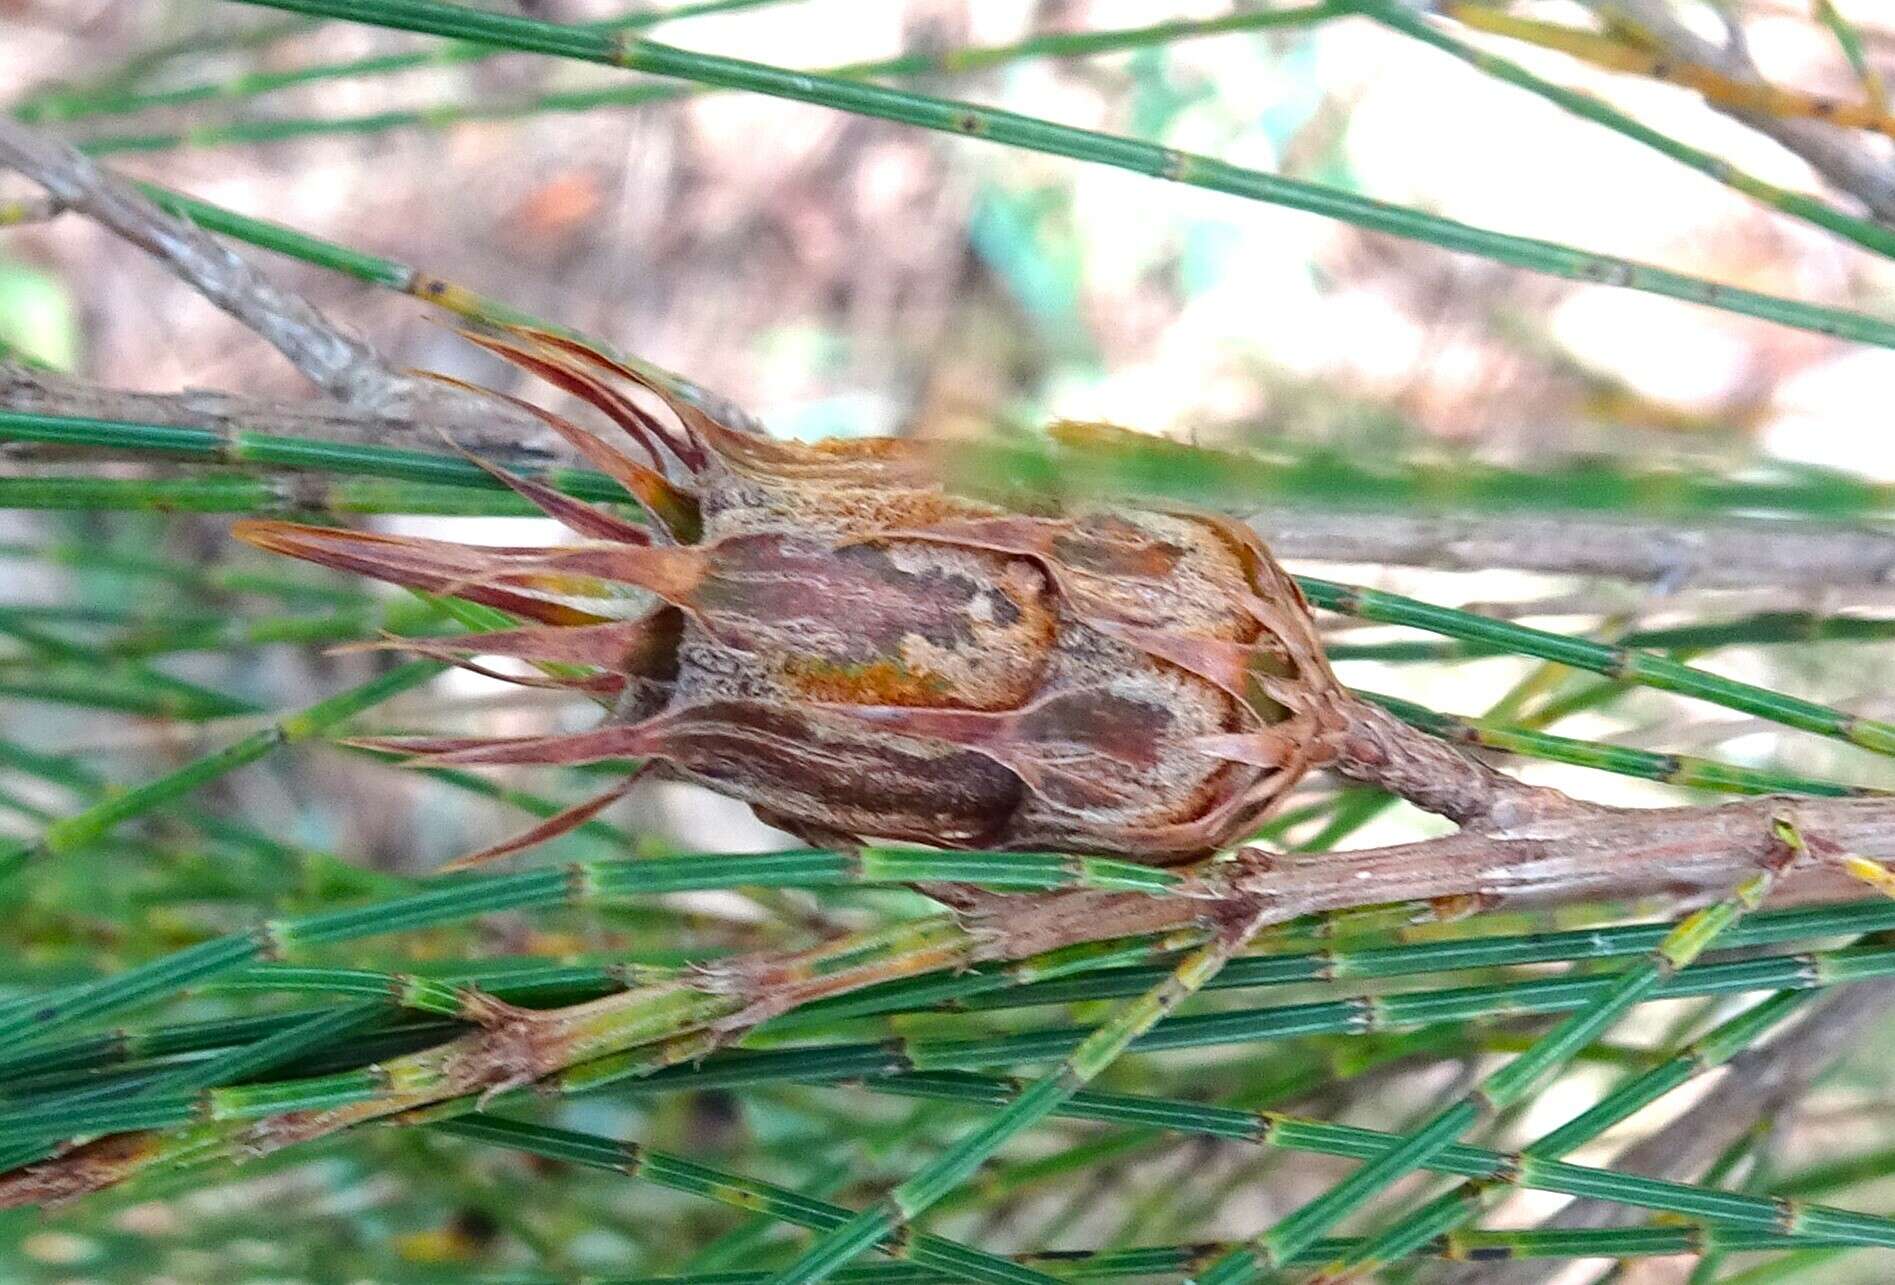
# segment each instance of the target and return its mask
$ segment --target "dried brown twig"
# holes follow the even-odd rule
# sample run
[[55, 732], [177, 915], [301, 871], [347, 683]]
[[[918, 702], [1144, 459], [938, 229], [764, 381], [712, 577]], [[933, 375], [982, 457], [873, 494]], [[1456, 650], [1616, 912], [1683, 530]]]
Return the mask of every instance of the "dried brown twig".
[[528, 435], [511, 419], [484, 408], [439, 398], [407, 408], [362, 407], [324, 398], [292, 400], [259, 398], [208, 389], [189, 389], [176, 393], [152, 393], [110, 388], [69, 376], [0, 361], [0, 407], [29, 413], [205, 429], [227, 435], [252, 432], [330, 442], [381, 444], [415, 442], [437, 449], [445, 432], [459, 445], [505, 466], [527, 467], [574, 463], [573, 453], [561, 445], [553, 450], [537, 428]]
[[1463, 570], [1510, 568], [1548, 573], [1611, 577], [1673, 589], [1784, 586], [1845, 590], [1895, 586], [1895, 533], [1875, 529], [1801, 528], [1785, 523], [1734, 521], [1638, 521], [1570, 514], [1418, 514], [1341, 512], [1282, 508], [1248, 520], [1281, 556]]
[[[1454, 902], [1458, 908], [1489, 908], [1658, 896], [1694, 901], [1721, 894], [1754, 870], [1772, 851], [1771, 820], [1790, 805], [1814, 848], [1833, 853], [1895, 854], [1895, 801], [1877, 799], [1800, 801], [1760, 798], [1711, 807], [1627, 809], [1584, 804], [1547, 790], [1529, 798], [1510, 790], [1483, 799], [1470, 775], [1463, 778], [1463, 804], [1493, 808], [1485, 821], [1439, 839], [1341, 854], [1280, 859], [1254, 852], [1206, 876], [1196, 895], [1215, 900], [1233, 896], [1261, 898], [1271, 904], [1273, 922], [1358, 906], [1368, 900]], [[1200, 908], [1183, 899], [1154, 900], [1131, 894], [1077, 892], [1049, 897], [1008, 915], [1006, 931], [1016, 947], [1023, 940], [1038, 950], [1068, 943], [1082, 926], [1111, 936], [1167, 930], [1190, 922]], [[1815, 866], [1786, 885], [1790, 897], [1850, 895], [1849, 880]], [[1359, 758], [1347, 768], [1358, 779], [1400, 784]]]
[[398, 408], [409, 403], [409, 382], [394, 374], [367, 344], [338, 330], [299, 296], [272, 283], [246, 261], [185, 220], [169, 214], [73, 148], [51, 136], [9, 120], [0, 120], [0, 162], [40, 184], [59, 204], [86, 215], [150, 253], [203, 296], [267, 340], [323, 390], [355, 406]]
[[418, 410], [455, 415], [456, 422], [502, 424], [516, 440], [540, 441], [549, 436], [531, 419], [392, 369], [370, 345], [335, 326], [302, 296], [271, 281], [252, 264], [188, 221], [163, 211], [135, 188], [61, 140], [11, 120], [0, 117], [0, 166], [11, 168], [40, 184], [59, 207], [86, 215], [151, 254], [188, 285], [278, 349], [311, 382], [346, 405], [385, 415], [402, 415]]
[[[1856, 197], [1877, 219], [1895, 224], [1895, 168], [1850, 132], [1816, 121], [1783, 118], [1716, 105], [1711, 105], [1767, 136], [1801, 158], [1838, 189]], [[1761, 77], [1744, 46], [1738, 29], [1732, 25], [1733, 40], [1722, 45], [1703, 39], [1676, 19], [1662, 0], [1582, 0], [1600, 18], [1628, 23], [1674, 56], [1743, 80], [1760, 81]]]
[[[1786, 523], [1709, 520], [1630, 521], [1573, 514], [1404, 514], [1283, 507], [1247, 519], [1280, 557], [1459, 570], [1505, 567], [1546, 573], [1606, 577], [1674, 589], [1782, 586], [1847, 592], [1895, 586], [1895, 533], [1876, 529], [1802, 528]], [[437, 401], [403, 411], [349, 406], [330, 400], [275, 400], [197, 389], [171, 394], [126, 391], [0, 361], [0, 407], [36, 413], [361, 443], [437, 442], [442, 430], [467, 449], [509, 467], [584, 464], [574, 450], [537, 432], [525, 435], [510, 417]]]
[[65, 212], [66, 207], [62, 201], [50, 194], [42, 193], [32, 196], [0, 200], [0, 227], [10, 227], [49, 221]]

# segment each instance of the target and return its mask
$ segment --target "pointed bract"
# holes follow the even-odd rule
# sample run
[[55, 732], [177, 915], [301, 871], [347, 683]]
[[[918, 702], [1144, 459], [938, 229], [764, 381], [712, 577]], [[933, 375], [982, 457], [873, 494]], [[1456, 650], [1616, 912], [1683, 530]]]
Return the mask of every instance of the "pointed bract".
[[510, 839], [463, 855], [443, 865], [437, 873], [452, 873], [488, 863], [530, 848], [578, 828], [609, 806], [626, 796], [642, 775], [645, 765], [641, 764], [619, 782], [594, 797], [545, 819]]
[[496, 577], [546, 557], [545, 549], [485, 549], [413, 537], [390, 536], [270, 520], [246, 519], [233, 524], [232, 535], [256, 547], [411, 588], [463, 598], [552, 625], [583, 625], [603, 622], [611, 617], [577, 608], [551, 595], [542, 596], [491, 583]]
[[[896, 438], [805, 444], [772, 440], [727, 427], [626, 364], [565, 337], [518, 327], [474, 342], [589, 403], [651, 456], [641, 462], [581, 425], [509, 397], [626, 487], [658, 520], [646, 528], [499, 469], [494, 475], [584, 538], [562, 549], [490, 549], [281, 523], [242, 523], [238, 533], [259, 546], [411, 587], [468, 597], [537, 622], [487, 635], [405, 640], [387, 644], [503, 678], [473, 658], [505, 655], [549, 670], [514, 681], [620, 696], [608, 721], [589, 731], [522, 737], [397, 738], [372, 743], [424, 765], [501, 766], [636, 760], [742, 800], [797, 833], [894, 839], [943, 846], [1082, 851], [1164, 863], [1196, 858], [1242, 838], [1324, 753], [1340, 696], [1300, 593], [1248, 528], [1218, 515], [1140, 507], [1021, 513], [952, 492], [942, 483], [939, 448]], [[492, 858], [581, 823], [614, 796], [610, 791], [476, 857]]]

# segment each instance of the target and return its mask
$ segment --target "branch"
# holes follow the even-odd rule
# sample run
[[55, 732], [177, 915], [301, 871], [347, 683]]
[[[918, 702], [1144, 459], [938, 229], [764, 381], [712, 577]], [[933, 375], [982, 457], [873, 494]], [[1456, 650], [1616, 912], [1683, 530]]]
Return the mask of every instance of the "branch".
[[[816, 1000], [939, 969], [1022, 959], [1058, 947], [1192, 927], [1215, 931], [1239, 913], [1265, 925], [1325, 911], [1416, 899], [1497, 907], [1668, 894], [1694, 900], [1724, 894], [1779, 849], [1775, 822], [1789, 811], [1813, 853], [1895, 853], [1895, 798], [1800, 800], [1762, 798], [1706, 808], [1616, 809], [1571, 802], [1532, 809], [1493, 808], [1481, 825], [1444, 838], [1353, 853], [1281, 858], [1255, 851], [1208, 865], [1169, 895], [1084, 891], [998, 898], [939, 922], [926, 947], [897, 956], [863, 951], [851, 936], [791, 955], [771, 953], [724, 961], [692, 979], [670, 980], [569, 1008], [535, 1011], [488, 1004], [476, 1017], [484, 1027], [383, 1067], [400, 1090], [338, 1108], [298, 1111], [262, 1120], [226, 1122], [231, 1161], [298, 1145], [347, 1128], [454, 1100], [487, 1097], [553, 1077], [590, 1060], [634, 1051], [655, 1066], [697, 1058], [746, 1034], [759, 1022]], [[47, 1203], [115, 1185], [163, 1157], [155, 1134], [112, 1135], [0, 1176], [0, 1208]], [[652, 1003], [670, 1004], [684, 990], [699, 990], [727, 1001], [680, 1026], [650, 1023]]]
[[49, 194], [42, 193], [34, 196], [0, 200], [0, 227], [18, 226], [49, 221], [57, 217], [65, 211], [66, 207], [60, 200]]
[[1283, 508], [1248, 519], [1279, 557], [1476, 570], [1500, 567], [1552, 573], [1613, 577], [1679, 588], [1753, 588], [1765, 585], [1837, 588], [1866, 588], [1895, 586], [1895, 532], [1786, 522], [1722, 520], [1688, 524], [1658, 521], [1625, 521], [1574, 514], [1417, 515], [1335, 512]]
[[[1725, 894], [1775, 852], [1774, 820], [1787, 812], [1817, 851], [1858, 853], [1879, 858], [1895, 857], [1895, 798], [1793, 800], [1765, 796], [1715, 806], [1633, 809], [1584, 804], [1546, 790], [1564, 803], [1550, 808], [1496, 809], [1493, 823], [1435, 839], [1368, 850], [1284, 858], [1251, 851], [1221, 870], [1214, 866], [1190, 896], [1153, 900], [1128, 894], [1073, 893], [1033, 899], [1033, 907], [1010, 910], [1003, 927], [1010, 947], [1028, 939], [1036, 951], [1090, 939], [1084, 934], [1121, 935], [1166, 931], [1193, 921], [1206, 899], [1251, 898], [1269, 904], [1272, 922], [1383, 903], [1445, 901], [1487, 909], [1662, 897], [1693, 904]], [[1825, 864], [1804, 869], [1779, 887], [1787, 899], [1849, 898], [1859, 886]]]
[[[1793, 120], [1717, 106], [1709, 105], [1767, 136], [1808, 163], [1832, 185], [1858, 199], [1878, 220], [1895, 225], [1895, 169], [1846, 131], [1815, 121]], [[1587, 6], [1608, 21], [1615, 18], [1632, 24], [1677, 58], [1706, 66], [1735, 78], [1761, 83], [1760, 74], [1739, 40], [1723, 46], [1704, 40], [1675, 19], [1663, 0], [1582, 0]]]
[[67, 376], [0, 361], [0, 407], [30, 413], [206, 429], [224, 434], [252, 432], [338, 442], [382, 444], [414, 438], [429, 446], [439, 446], [437, 431], [447, 432], [459, 446], [508, 467], [584, 464], [562, 443], [552, 450], [542, 429], [527, 435], [493, 403], [474, 399], [438, 399], [403, 410], [355, 407], [327, 399], [284, 401], [193, 389], [173, 394], [134, 392], [108, 388]]
[[1409, 725], [1382, 708], [1345, 693], [1329, 704], [1321, 764], [1348, 778], [1384, 789], [1430, 812], [1453, 820], [1464, 832], [1497, 833], [1535, 818], [1590, 810], [1558, 790], [1528, 785], [1439, 739]]
[[547, 431], [524, 415], [392, 370], [371, 346], [337, 328], [301, 295], [273, 283], [254, 266], [190, 222], [163, 211], [139, 191], [60, 140], [0, 115], [0, 166], [12, 168], [41, 185], [56, 205], [88, 216], [149, 253], [208, 300], [276, 347], [298, 370], [329, 395], [353, 407], [389, 416], [444, 409], [468, 420], [507, 422], [515, 439], [545, 440]]
[[[1895, 586], [1895, 531], [1765, 521], [1629, 522], [1571, 514], [1410, 515], [1283, 508], [1248, 518], [1279, 557], [1468, 570], [1503, 567], [1557, 574], [1609, 577], [1677, 588], [1785, 587], [1860, 590]], [[527, 433], [491, 402], [434, 401], [405, 411], [347, 406], [334, 401], [276, 401], [201, 390], [172, 394], [128, 392], [0, 362], [0, 407], [38, 413], [376, 444], [415, 438], [433, 445], [436, 428], [448, 431], [459, 445], [505, 466], [585, 466], [585, 462], [538, 427]]]

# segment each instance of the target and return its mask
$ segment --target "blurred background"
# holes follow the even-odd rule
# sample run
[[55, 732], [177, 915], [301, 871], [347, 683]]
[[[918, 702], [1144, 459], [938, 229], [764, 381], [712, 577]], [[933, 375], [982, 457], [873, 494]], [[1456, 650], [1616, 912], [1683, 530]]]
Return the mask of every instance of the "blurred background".
[[[20, 114], [139, 177], [448, 279], [632, 351], [736, 402], [778, 435], [962, 437], [1059, 419], [1104, 420], [1238, 452], [1321, 446], [1362, 463], [1471, 460], [1535, 472], [1586, 459], [1735, 476], [1774, 460], [1895, 484], [1895, 352], [1608, 286], [1568, 283], [1318, 217], [1108, 169], [750, 95], [708, 92], [630, 108], [591, 99], [626, 76], [539, 57], [430, 58], [397, 73], [330, 76], [251, 95], [243, 78], [443, 48], [440, 41], [199, 0], [0, 0], [0, 80]], [[1337, 5], [1262, 30], [1191, 33], [1092, 56], [965, 56], [1050, 37], [1262, 11], [1222, 0], [755, 0], [649, 27], [665, 43], [789, 66], [824, 68], [916, 55], [904, 85], [1066, 123], [1146, 139], [1467, 221], [1813, 303], [1895, 317], [1895, 259], [1869, 253]], [[14, 354], [113, 388], [303, 397], [310, 388], [278, 355], [138, 250], [70, 215], [0, 231], [0, 342]], [[302, 754], [231, 775], [204, 798], [309, 846], [389, 871], [416, 873], [519, 828], [517, 812], [342, 755]], [[1871, 612], [1891, 606], [1890, 586], [1771, 583], [1753, 587], [1297, 560], [1330, 576], [1599, 635], [1761, 611]], [[151, 554], [214, 570], [264, 566], [229, 546], [224, 517], [0, 512], [0, 543], [72, 556], [0, 561], [0, 606], [77, 605], [163, 623], [171, 592], [110, 564]], [[1895, 67], [1895, 14], [1869, 0], [1813, 9], [1800, 0], [1657, 6], [1684, 30], [1724, 48], [1734, 20], [1758, 72], [1811, 94], [1869, 102]], [[1606, 70], [1558, 51], [1465, 30], [1460, 35], [1774, 184], [1864, 210], [1807, 158], [1675, 84]], [[177, 765], [248, 725], [242, 716], [179, 721], [89, 705], [0, 670], [0, 734], [44, 753], [88, 755], [125, 781]], [[1636, 693], [1560, 724], [1574, 734], [1895, 787], [1889, 763], [1714, 709]], [[458, 338], [418, 301], [291, 260], [245, 251], [391, 359], [559, 403]], [[1895, 648], [1814, 643], [1719, 650], [1705, 667], [1879, 717], [1895, 717]], [[277, 708], [361, 680], [379, 660], [273, 646], [154, 657], [162, 672]], [[457, 674], [382, 711], [389, 729], [521, 731], [589, 722], [587, 709]], [[676, 786], [651, 786], [611, 813], [648, 850], [769, 848], [785, 842], [734, 805]], [[1449, 666], [1348, 662], [1344, 679], [1473, 716], [1537, 670], [1533, 661], [1504, 657]], [[1869, 1057], [1798, 1123], [1779, 1158], [1812, 1157], [1863, 1122], [1888, 1128], [1887, 1072]], [[489, 518], [375, 518], [386, 529], [512, 544], [558, 538], [551, 523]], [[1669, 787], [1536, 763], [1525, 774], [1606, 802], [1674, 801]], [[739, 939], [757, 904], [723, 893], [691, 904], [703, 941]], [[520, 0], [508, 10], [564, 23], [623, 16], [618, 0]], [[1433, 834], [1441, 825], [1405, 807], [1377, 816], [1351, 844]], [[179, 939], [254, 912], [212, 905], [176, 911]], [[1601, 5], [1516, 5], [1537, 20], [1596, 28]], [[490, 948], [546, 951], [563, 944], [501, 922]], [[1868, 166], [1895, 167], [1887, 129], [1849, 136]], [[676, 1127], [714, 1142], [724, 1122], [714, 1100]], [[241, 588], [191, 598], [191, 613], [241, 612]], [[45, 783], [9, 782], [28, 806], [65, 806]], [[1376, 642], [1395, 632], [1332, 620], [1335, 640]], [[1684, 1272], [1648, 1266], [1626, 1280], [1684, 1280]], [[98, 111], [115, 95], [142, 97], [136, 111]], [[100, 959], [121, 948], [98, 916]], [[0, 200], [33, 190], [0, 174]], [[986, 1231], [1005, 1245], [1020, 1214]], [[1255, 1224], [1254, 1204], [1221, 1221]]]

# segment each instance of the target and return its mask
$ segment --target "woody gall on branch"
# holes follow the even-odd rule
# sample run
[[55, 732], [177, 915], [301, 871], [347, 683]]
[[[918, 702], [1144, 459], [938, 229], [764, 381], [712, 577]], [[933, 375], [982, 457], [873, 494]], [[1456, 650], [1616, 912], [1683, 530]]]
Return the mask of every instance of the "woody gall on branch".
[[[1072, 943], [1187, 928], [1231, 939], [1307, 913], [1383, 902], [1432, 901], [1442, 915], [1493, 905], [1668, 894], [1693, 902], [1724, 893], [1782, 853], [1777, 826], [1788, 815], [1807, 842], [1803, 886], [1886, 876], [1861, 854], [1895, 852], [1895, 799], [1752, 800], [1719, 806], [1637, 810], [1600, 807], [1515, 781], [1352, 696], [1330, 674], [1303, 599], [1254, 535], [1223, 518], [1150, 510], [1024, 512], [943, 489], [927, 446], [889, 439], [807, 446], [756, 439], [660, 397], [629, 370], [559, 337], [521, 332], [479, 341], [596, 406], [637, 449], [516, 401], [641, 500], [655, 521], [641, 526], [509, 473], [502, 477], [579, 537], [562, 549], [489, 548], [270, 522], [242, 523], [237, 534], [261, 547], [506, 610], [532, 624], [457, 641], [390, 641], [387, 646], [464, 664], [497, 655], [543, 667], [525, 681], [582, 691], [610, 709], [596, 729], [553, 737], [378, 740], [431, 765], [579, 763], [628, 758], [748, 801], [766, 818], [826, 847], [897, 838], [950, 849], [1064, 849], [1174, 864], [1205, 860], [1163, 895], [1085, 890], [1016, 897], [939, 888], [963, 931], [901, 959], [838, 964], [848, 940], [789, 955], [754, 956], [568, 1009], [533, 1011], [490, 1002], [467, 1014], [481, 1028], [384, 1068], [404, 1089], [367, 1103], [224, 1126], [239, 1154], [267, 1152], [373, 1119], [522, 1085], [654, 1038], [630, 1016], [694, 991], [717, 997], [687, 1029], [665, 1026], [651, 1065], [698, 1057], [776, 1014], [894, 976], [1027, 956]], [[1290, 858], [1246, 848], [1219, 860], [1312, 767], [1384, 787], [1461, 826], [1447, 838], [1369, 851]], [[0, 1178], [0, 1203], [38, 1203], [109, 1185], [141, 1170], [155, 1155], [137, 1134], [112, 1136]], [[499, 856], [583, 822], [629, 786], [629, 776], [600, 796], [475, 859]]]

